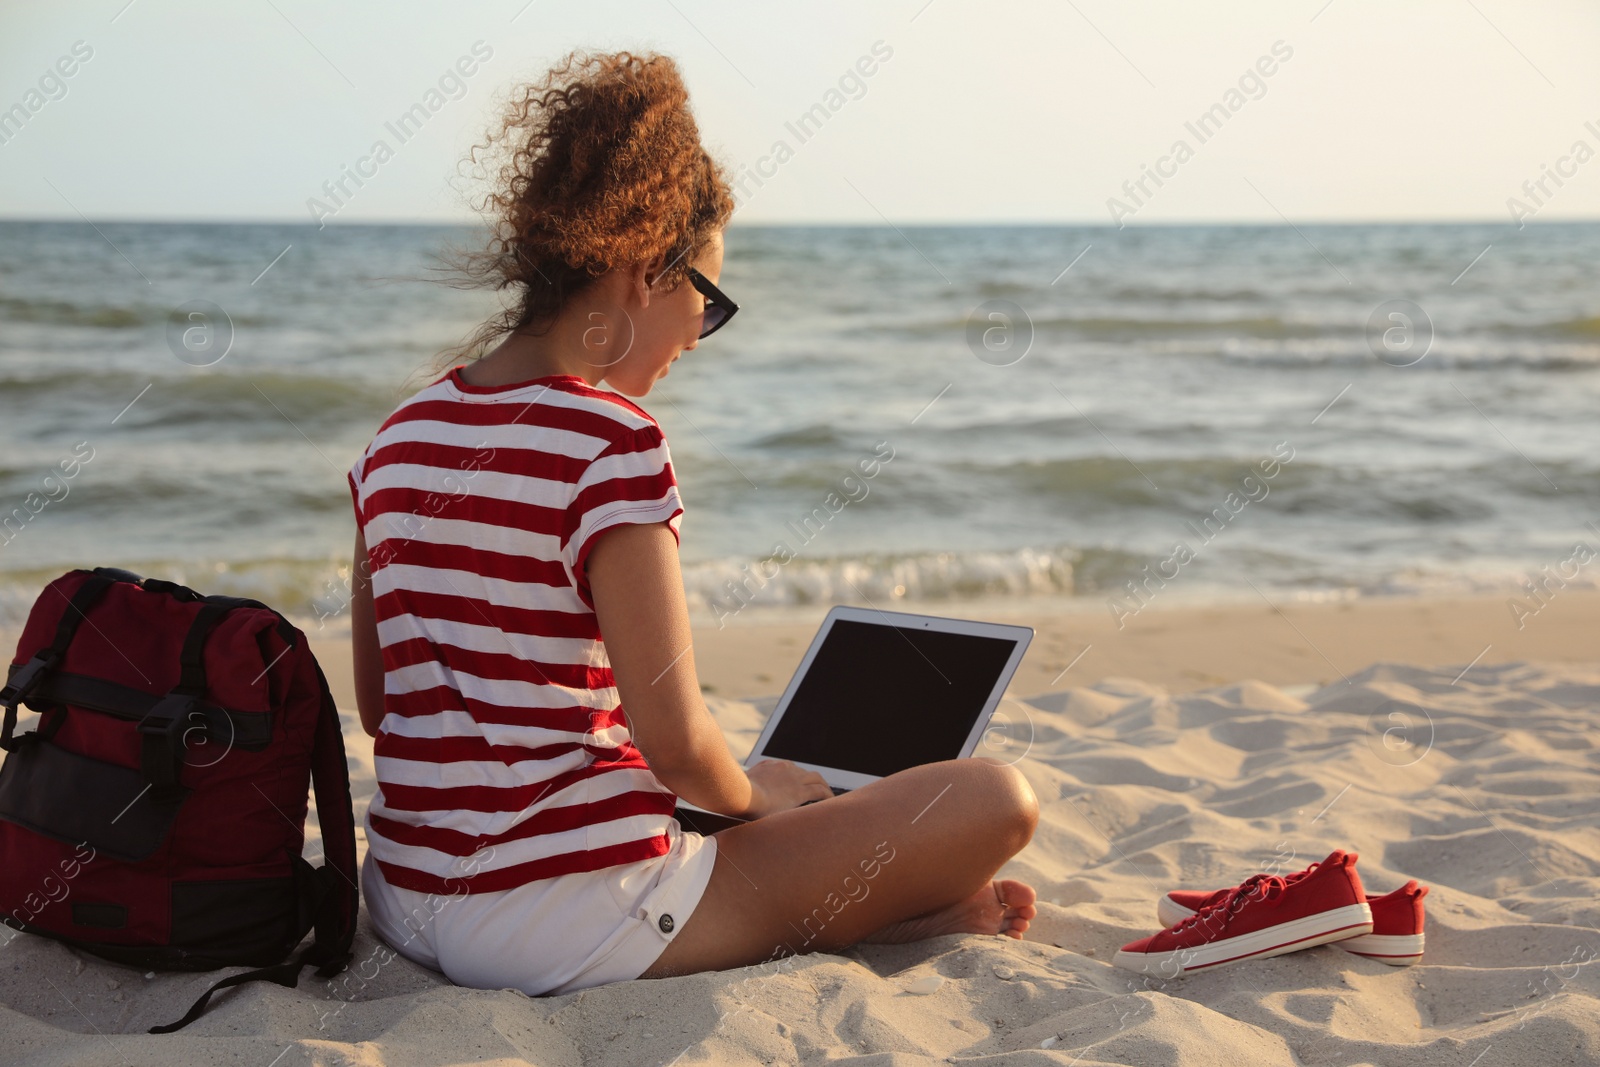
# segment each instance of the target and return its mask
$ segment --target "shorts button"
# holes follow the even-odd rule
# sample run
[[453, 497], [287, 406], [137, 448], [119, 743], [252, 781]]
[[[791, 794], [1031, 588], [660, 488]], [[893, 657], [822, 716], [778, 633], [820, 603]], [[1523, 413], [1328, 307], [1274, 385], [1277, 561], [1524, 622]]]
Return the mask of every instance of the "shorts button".
[[661, 931], [665, 933], [670, 933], [674, 928], [674, 918], [669, 914], [662, 914], [658, 921], [658, 925]]

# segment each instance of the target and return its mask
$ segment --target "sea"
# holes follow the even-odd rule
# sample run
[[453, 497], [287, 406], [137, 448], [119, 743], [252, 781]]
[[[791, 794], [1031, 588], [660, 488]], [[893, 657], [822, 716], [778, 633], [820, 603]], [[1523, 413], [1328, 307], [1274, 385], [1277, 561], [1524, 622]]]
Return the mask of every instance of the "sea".
[[[1154, 604], [1435, 595], [1594, 586], [1600, 574], [1600, 224], [1137, 226], [743, 226], [729, 227], [721, 286], [741, 310], [638, 401], [665, 429], [685, 507], [680, 550], [686, 594], [697, 619], [718, 623], [840, 602], [946, 615], [1037, 598], [1115, 615]], [[501, 296], [455, 278], [448, 255], [482, 245], [479, 227], [0, 221], [0, 626], [18, 626], [43, 585], [68, 568], [107, 565], [262, 601], [321, 628], [345, 617], [355, 523], [344, 474], [397, 403], [438, 376], [438, 359], [499, 308]]]

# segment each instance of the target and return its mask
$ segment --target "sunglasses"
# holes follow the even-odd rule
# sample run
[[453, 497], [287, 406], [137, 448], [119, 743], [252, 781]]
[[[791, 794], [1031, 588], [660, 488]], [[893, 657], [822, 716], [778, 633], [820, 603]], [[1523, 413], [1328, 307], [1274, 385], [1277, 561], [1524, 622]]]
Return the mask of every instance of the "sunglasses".
[[698, 338], [705, 338], [727, 323], [740, 308], [718, 288], [694, 268], [688, 267], [688, 277], [693, 285], [706, 299], [701, 333]]

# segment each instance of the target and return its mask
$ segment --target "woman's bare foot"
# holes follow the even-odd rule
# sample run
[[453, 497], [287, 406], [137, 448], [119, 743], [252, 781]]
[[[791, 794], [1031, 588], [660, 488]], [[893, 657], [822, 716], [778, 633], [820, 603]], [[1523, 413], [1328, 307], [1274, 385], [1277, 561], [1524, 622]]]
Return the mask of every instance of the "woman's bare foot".
[[1020, 940], [1038, 911], [1034, 904], [1037, 897], [1035, 890], [1025, 883], [1010, 879], [998, 879], [986, 885], [968, 899], [938, 911], [892, 924], [863, 939], [864, 943], [899, 944], [951, 933], [1003, 934]]

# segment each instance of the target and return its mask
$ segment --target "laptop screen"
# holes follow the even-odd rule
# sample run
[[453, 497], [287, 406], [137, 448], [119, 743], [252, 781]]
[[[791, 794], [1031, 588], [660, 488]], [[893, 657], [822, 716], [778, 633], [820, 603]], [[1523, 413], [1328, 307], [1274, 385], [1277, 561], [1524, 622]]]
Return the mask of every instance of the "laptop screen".
[[837, 619], [833, 624], [761, 755], [767, 757], [828, 766], [864, 774], [886, 776], [917, 765], [958, 757], [1017, 644], [1014, 640]]

